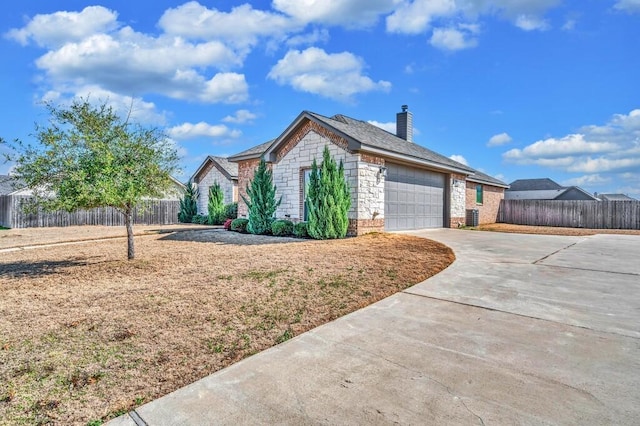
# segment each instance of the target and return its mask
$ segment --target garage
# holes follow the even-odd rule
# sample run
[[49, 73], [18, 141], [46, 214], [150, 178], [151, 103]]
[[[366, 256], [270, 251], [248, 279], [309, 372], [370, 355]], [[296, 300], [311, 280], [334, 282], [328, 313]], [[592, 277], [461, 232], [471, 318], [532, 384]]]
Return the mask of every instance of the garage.
[[387, 163], [387, 175], [385, 181], [385, 230], [391, 231], [427, 228], [442, 228], [444, 223], [445, 175], [440, 173], [397, 164]]

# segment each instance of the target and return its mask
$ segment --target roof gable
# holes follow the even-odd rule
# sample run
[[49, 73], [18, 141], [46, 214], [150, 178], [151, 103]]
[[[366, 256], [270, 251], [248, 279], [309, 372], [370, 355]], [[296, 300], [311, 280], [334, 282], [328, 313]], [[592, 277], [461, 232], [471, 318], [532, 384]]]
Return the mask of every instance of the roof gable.
[[212, 156], [208, 156], [192, 176], [190, 179], [192, 181], [196, 180], [197, 177], [202, 171], [207, 170], [207, 166], [211, 165], [219, 170], [227, 179], [232, 180], [237, 180], [238, 176], [238, 167], [237, 163], [230, 162], [228, 158], [222, 157]]

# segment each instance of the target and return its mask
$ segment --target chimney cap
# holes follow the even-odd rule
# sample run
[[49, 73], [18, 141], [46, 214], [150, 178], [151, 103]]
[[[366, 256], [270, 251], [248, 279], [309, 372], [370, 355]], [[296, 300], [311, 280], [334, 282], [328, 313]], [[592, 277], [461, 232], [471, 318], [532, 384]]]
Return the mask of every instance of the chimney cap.
[[406, 112], [408, 109], [408, 105], [404, 104], [406, 105], [403, 105], [401, 106], [402, 112]]

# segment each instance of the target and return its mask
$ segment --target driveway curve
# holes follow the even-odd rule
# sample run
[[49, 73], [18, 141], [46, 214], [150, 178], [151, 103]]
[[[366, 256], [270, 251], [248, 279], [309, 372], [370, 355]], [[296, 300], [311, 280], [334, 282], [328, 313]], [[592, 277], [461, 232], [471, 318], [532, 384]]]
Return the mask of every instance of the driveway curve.
[[633, 425], [640, 419], [640, 270], [640, 237], [616, 235], [573, 237], [509, 234], [442, 229], [411, 233], [442, 242], [453, 248], [458, 259], [445, 271], [411, 288], [242, 361], [110, 422], [115, 425], [288, 424], [604, 424]]

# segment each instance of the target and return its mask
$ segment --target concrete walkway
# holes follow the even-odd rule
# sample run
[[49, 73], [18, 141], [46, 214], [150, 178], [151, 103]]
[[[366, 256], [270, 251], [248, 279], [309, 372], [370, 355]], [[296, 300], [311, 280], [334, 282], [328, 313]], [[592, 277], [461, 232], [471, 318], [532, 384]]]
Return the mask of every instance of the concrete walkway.
[[416, 286], [247, 359], [111, 421], [108, 425], [307, 424], [606, 424], [637, 425], [640, 414], [640, 237], [613, 235], [567, 237], [507, 234], [440, 229], [413, 233], [445, 243], [454, 249], [457, 259], [447, 270]]

